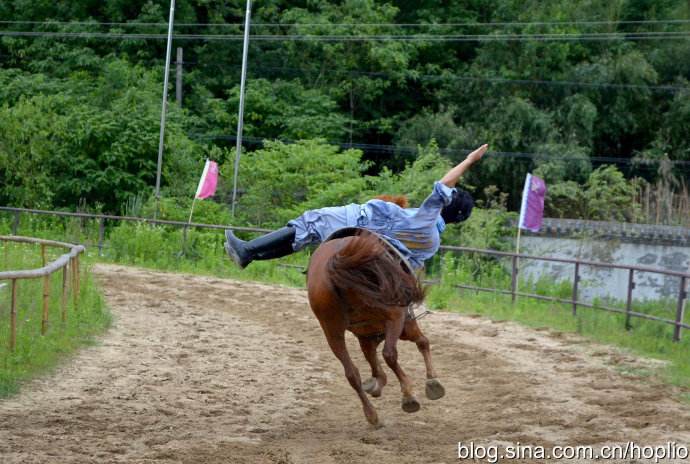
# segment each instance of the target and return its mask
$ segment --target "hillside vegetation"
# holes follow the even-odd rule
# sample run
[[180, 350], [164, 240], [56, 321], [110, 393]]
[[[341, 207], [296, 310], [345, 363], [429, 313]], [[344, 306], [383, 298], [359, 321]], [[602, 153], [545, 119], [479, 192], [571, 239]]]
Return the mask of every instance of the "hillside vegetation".
[[[544, 177], [550, 189], [546, 213], [553, 216], [682, 224], [690, 217], [687, 186], [690, 175], [690, 7], [686, 0], [553, 0], [468, 0], [460, 2], [343, 0], [339, 1], [271, 1], [257, 3], [252, 18], [245, 123], [245, 153], [240, 168], [240, 199], [235, 223], [274, 226], [306, 208], [364, 200], [376, 193], [407, 193], [417, 202], [428, 192], [431, 180], [475, 146], [488, 142], [492, 152], [464, 181], [483, 207], [516, 210], [525, 173], [529, 171]], [[168, 1], [123, 0], [58, 2], [7, 0], [0, 8], [0, 111], [0, 205], [125, 212], [150, 208], [156, 170]], [[183, 101], [176, 104], [173, 65], [163, 171], [163, 194], [171, 216], [187, 207], [206, 156], [221, 162], [224, 181], [213, 205], [205, 205], [199, 214], [225, 213], [229, 199], [239, 91], [244, 1], [221, 2], [194, 0], [177, 4], [174, 48], [183, 47]]]

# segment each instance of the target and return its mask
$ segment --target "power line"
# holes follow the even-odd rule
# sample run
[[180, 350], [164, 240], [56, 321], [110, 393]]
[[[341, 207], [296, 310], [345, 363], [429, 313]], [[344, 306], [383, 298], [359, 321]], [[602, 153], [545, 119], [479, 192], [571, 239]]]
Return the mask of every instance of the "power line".
[[[611, 83], [602, 83], [564, 80], [516, 79], [511, 79], [498, 77], [464, 76], [449, 74], [432, 75], [428, 74], [415, 74], [414, 76], [404, 76], [410, 80], [433, 81], [442, 81], [447, 80], [471, 82], [486, 82], [492, 84], [523, 85], [596, 88], [627, 90], [647, 90], [657, 92], [667, 92], [672, 93], [684, 91], [690, 91], [690, 86], [668, 85], [627, 84]], [[390, 72], [374, 71], [342, 70], [330, 69], [328, 74], [381, 77], [390, 79], [395, 77]], [[317, 72], [321, 71], [315, 69], [309, 70], [291, 67], [253, 65], [252, 69], [257, 70], [287, 71], [295, 74], [305, 74], [310, 71]], [[197, 65], [204, 66], [209, 64], [198, 61], [189, 61], [185, 60], [182, 64], [186, 66], [192, 66]], [[228, 68], [240, 68], [240, 65], [227, 65]], [[0, 60], [8, 60], [8, 56], [0, 56]], [[220, 66], [214, 63], [211, 65]]]
[[[351, 26], [369, 26], [392, 27], [475, 27], [510, 26], [551, 26], [574, 25], [630, 25], [661, 24], [689, 24], [690, 20], [684, 19], [663, 19], [661, 20], [614, 21], [608, 20], [564, 21], [544, 21], [522, 22], [517, 21], [475, 22], [443, 23], [338, 23], [334, 25]], [[329, 26], [332, 24], [326, 23], [294, 23], [290, 24], [272, 23], [258, 23], [257, 25], [278, 27], [283, 26]]]
[[[553, 156], [541, 153], [500, 151], [490, 151], [487, 153], [495, 157], [512, 158], [538, 159], [540, 161], [577, 161], [584, 162], [588, 161], [604, 163], [631, 165], [642, 167], [646, 165], [656, 165], [665, 162], [675, 166], [690, 166], [690, 161], [680, 160], [635, 160], [628, 158], [609, 156], [588, 156], [584, 158], [569, 156]], [[330, 144], [337, 145], [345, 149], [353, 148], [368, 151], [377, 151], [383, 153], [400, 153], [415, 154], [419, 151], [417, 147], [376, 144], [342, 142], [337, 141], [326, 141]], [[236, 135], [219, 135], [187, 134], [190, 138], [201, 140], [221, 140], [236, 141]], [[467, 155], [474, 149], [453, 149], [441, 148], [438, 152], [448, 155]], [[257, 137], [242, 137], [246, 142], [251, 143], [261, 144], [270, 139]], [[295, 140], [285, 139], [277, 139], [284, 143], [295, 143]]]
[[[273, 27], [277, 28], [284, 27], [379, 27], [404, 28], [432, 28], [455, 27], [498, 27], [521, 26], [587, 26], [610, 25], [639, 25], [662, 24], [679, 25], [690, 24], [690, 19], [658, 19], [656, 20], [594, 20], [572, 21], [527, 21], [523, 22], [517, 21], [438, 23], [256, 23], [252, 26]], [[138, 22], [134, 21], [126, 22], [71, 21], [46, 20], [42, 21], [14, 20], [2, 20], [0, 24], [54, 25], [88, 25], [111, 26], [154, 26], [167, 27], [167, 22]], [[177, 23], [176, 26], [185, 27], [242, 27], [244, 23]]]
[[[595, 83], [576, 81], [525, 79], [511, 79], [495, 77], [467, 76], [463, 76], [447, 74], [439, 75], [420, 74], [409, 78], [413, 80], [450, 80], [472, 82], [484, 82], [504, 84], [533, 85], [538, 85], [568, 87], [603, 88], [609, 88], [627, 90], [646, 90], [662, 92], [674, 92], [690, 90], [690, 87], [683, 86], [665, 85], [626, 84], [606, 83]], [[347, 71], [343, 70], [330, 70], [328, 74], [336, 74], [359, 75], [392, 78], [391, 74], [386, 72]], [[293, 72], [303, 74], [307, 72], [301, 68], [281, 67], [262, 66], [252, 66], [253, 69], [279, 70], [295, 71]], [[230, 66], [234, 68], [238, 66]]]
[[[519, 85], [531, 85], [565, 87], [595, 88], [629, 90], [647, 90], [657, 92], [667, 92], [672, 93], [690, 90], [688, 86], [668, 85], [626, 84], [612, 83], [602, 83], [564, 80], [520, 79], [511, 79], [498, 77], [464, 76], [449, 74], [432, 75], [428, 74], [418, 74], [411, 76], [405, 76], [409, 79], [425, 81], [440, 81], [449, 80], [469, 82], [484, 82], [496, 84]], [[330, 70], [328, 74], [335, 74], [361, 76], [368, 76], [390, 78], [395, 77], [387, 72], [371, 72], [351, 70]], [[305, 74], [309, 71], [301, 68], [253, 65], [252, 69], [258, 69], [291, 72], [295, 74]], [[196, 61], [185, 61], [184, 65], [198, 65], [203, 63]], [[0, 60], [8, 60], [8, 56], [0, 56]], [[232, 68], [237, 66], [227, 66]]]
[[[657, 92], [666, 92], [673, 93], [683, 91], [690, 91], [690, 87], [686, 86], [672, 85], [621, 84], [615, 83], [603, 83], [576, 81], [560, 80], [518, 79], [511, 79], [498, 77], [464, 76], [449, 74], [432, 75], [428, 74], [415, 74], [403, 76], [411, 80], [430, 81], [442, 81], [447, 80], [473, 82], [486, 82], [494, 84], [554, 86], [561, 87], [607, 88], [623, 90], [647, 90]], [[368, 76], [393, 79], [395, 76], [388, 72], [372, 72], [353, 70], [340, 70], [332, 69], [327, 72], [333, 74], [359, 76]], [[285, 71], [303, 75], [310, 71], [319, 73], [318, 69], [306, 70], [302, 68], [271, 66], [253, 65], [251, 70], [262, 70]], [[184, 62], [195, 65], [202, 65], [206, 63], [196, 62]], [[240, 68], [236, 65], [229, 65], [228, 68]]]
[[486, 78], [459, 76], [454, 76], [450, 79], [464, 81], [480, 81], [496, 83], [516, 84], [561, 86], [572, 87], [611, 88], [633, 90], [649, 90], [665, 92], [673, 92], [686, 90], [690, 90], [690, 88], [682, 86], [662, 85], [623, 84], [607, 83], [593, 83], [574, 81], [553, 81], [547, 80], [525, 79]]
[[[281, 42], [298, 41], [327, 42], [364, 42], [387, 41], [412, 42], [510, 42], [533, 41], [599, 41], [622, 40], [685, 40], [690, 39], [690, 32], [637, 32], [633, 33], [531, 34], [474, 34], [446, 35], [308, 35], [301, 34], [287, 35], [250, 35], [252, 41], [277, 41]], [[77, 39], [86, 38], [129, 40], [164, 40], [168, 37], [164, 34], [76, 32], [16, 31], [6, 31], [0, 31], [0, 36], [67, 38]], [[173, 39], [182, 40], [230, 41], [243, 41], [243, 35], [209, 34], [175, 34]]]
[[[570, 87], [594, 88], [628, 90], [646, 90], [663, 93], [664, 92], [673, 93], [685, 91], [690, 91], [690, 86], [666, 85], [625, 84], [609, 83], [599, 83], [578, 81], [556, 80], [521, 79], [512, 79], [496, 77], [462, 76], [451, 74], [432, 75], [426, 74], [416, 74], [412, 76], [404, 76], [410, 80], [431, 81], [442, 81], [449, 80], [454, 81], [512, 85]], [[391, 79], [395, 77], [387, 72], [371, 72], [351, 70], [335, 70], [329, 70], [329, 74], [379, 77]], [[256, 70], [286, 71], [296, 74], [305, 74], [309, 71], [301, 68], [253, 65], [251, 69]], [[202, 62], [185, 60], [182, 65], [189, 66], [198, 65], [203, 66], [208, 64]], [[8, 61], [10, 56], [0, 56], [0, 61]], [[227, 68], [240, 68], [240, 65], [228, 65]], [[310, 70], [317, 73], [317, 70]]]

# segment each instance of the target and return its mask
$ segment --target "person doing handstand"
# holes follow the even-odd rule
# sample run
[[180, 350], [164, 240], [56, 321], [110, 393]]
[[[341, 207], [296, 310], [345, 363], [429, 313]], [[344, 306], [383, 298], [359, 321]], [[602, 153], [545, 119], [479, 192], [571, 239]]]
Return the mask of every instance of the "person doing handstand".
[[321, 243], [337, 230], [348, 227], [359, 227], [378, 233], [399, 251], [415, 270], [423, 267], [424, 261], [434, 256], [440, 247], [440, 236], [447, 224], [465, 221], [471, 214], [474, 202], [469, 193], [455, 188], [460, 177], [485, 154], [489, 147], [485, 144], [469, 154], [466, 159], [448, 171], [441, 180], [434, 183], [432, 191], [419, 208], [409, 208], [381, 199], [372, 199], [363, 204], [350, 204], [343, 206], [321, 208], [307, 211], [300, 216], [288, 222], [286, 226], [250, 241], [239, 240], [230, 229], [225, 231], [226, 240], [225, 249], [230, 258], [243, 269], [254, 260], [266, 260], [286, 256], [309, 245]]

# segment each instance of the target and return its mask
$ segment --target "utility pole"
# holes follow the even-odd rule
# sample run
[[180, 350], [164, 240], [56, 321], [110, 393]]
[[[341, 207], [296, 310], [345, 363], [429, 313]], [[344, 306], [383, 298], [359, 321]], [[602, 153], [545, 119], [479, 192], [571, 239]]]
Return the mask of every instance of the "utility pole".
[[237, 187], [237, 182], [242, 142], [243, 121], [245, 88], [249, 37], [249, 32], [251, 12], [251, 0], [247, 0], [244, 33], [243, 55], [241, 79], [239, 111], [237, 131], [236, 154], [234, 167], [233, 186], [233, 192], [231, 210], [231, 214], [234, 219], [236, 201]]
[[182, 107], [183, 87], [182, 77], [183, 71], [183, 51], [182, 47], [177, 47], [176, 75], [176, 99], [178, 106]]
[[157, 217], [160, 197], [160, 179], [161, 177], [165, 127], [167, 104], [167, 96], [169, 80], [171, 54], [172, 36], [175, 4], [175, 0], [171, 0], [169, 16], [169, 21], [166, 56], [164, 78], [161, 117], [158, 154], [155, 192], [156, 202], [154, 217]]

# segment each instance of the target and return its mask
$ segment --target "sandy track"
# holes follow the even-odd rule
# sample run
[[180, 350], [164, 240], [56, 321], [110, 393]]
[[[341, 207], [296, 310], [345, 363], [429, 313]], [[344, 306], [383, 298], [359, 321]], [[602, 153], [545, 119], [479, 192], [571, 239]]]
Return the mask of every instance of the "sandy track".
[[[0, 402], [0, 463], [174, 462], [197, 463], [456, 463], [457, 441], [487, 444], [600, 445], [630, 440], [649, 445], [673, 441], [690, 445], [690, 407], [671, 399], [674, 392], [667, 387], [624, 373], [650, 365], [571, 335], [526, 329], [511, 323], [493, 323], [484, 319], [437, 313], [421, 322], [432, 343], [435, 363], [448, 395], [435, 403], [423, 398], [423, 363], [414, 345], [404, 342], [400, 347], [401, 364], [415, 380], [423, 410], [409, 415], [399, 409], [399, 388], [391, 372], [383, 397], [373, 401], [386, 426], [374, 431], [364, 421], [359, 403], [343, 376], [341, 366], [328, 349], [318, 323], [309, 310], [304, 290], [203, 277], [161, 273], [126, 267], [100, 265], [95, 269], [116, 319], [113, 327], [97, 346], [86, 348], [54, 374], [27, 385], [18, 397]], [[353, 337], [347, 342], [364, 378], [369, 373]]]

